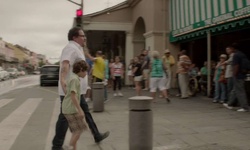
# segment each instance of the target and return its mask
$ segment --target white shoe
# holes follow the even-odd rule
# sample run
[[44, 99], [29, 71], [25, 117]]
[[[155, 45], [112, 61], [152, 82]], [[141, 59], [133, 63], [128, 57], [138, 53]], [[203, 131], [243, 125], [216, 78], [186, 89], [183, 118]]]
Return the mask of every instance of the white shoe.
[[247, 112], [249, 111], [243, 108], [239, 109], [236, 111], [241, 112]]
[[213, 100], [213, 103], [218, 103], [218, 100]]
[[142, 89], [145, 91], [146, 91], [150, 90], [147, 88]]
[[84, 99], [87, 101], [85, 102], [90, 102], [92, 100], [89, 98]]
[[63, 150], [73, 150], [73, 146], [64, 145], [63, 148]]
[[117, 95], [117, 93], [114, 93], [113, 96], [116, 97]]
[[228, 109], [232, 110], [234, 108], [230, 106], [226, 103], [225, 103], [222, 105]]
[[120, 92], [119, 91], [118, 96], [122, 96], [121, 97], [124, 95]]

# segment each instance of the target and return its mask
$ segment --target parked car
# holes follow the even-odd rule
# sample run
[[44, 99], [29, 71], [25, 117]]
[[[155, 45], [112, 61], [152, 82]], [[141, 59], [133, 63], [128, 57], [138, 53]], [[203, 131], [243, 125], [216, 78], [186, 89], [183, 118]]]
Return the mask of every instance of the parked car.
[[18, 70], [15, 68], [9, 68], [5, 71], [9, 72], [10, 78], [17, 78], [18, 76]]
[[10, 74], [1, 67], [0, 68], [0, 79], [1, 81], [6, 80], [9, 78]]
[[58, 84], [59, 76], [59, 67], [60, 69], [59, 65], [45, 65], [41, 67], [40, 72], [40, 86], [44, 86], [46, 84]]

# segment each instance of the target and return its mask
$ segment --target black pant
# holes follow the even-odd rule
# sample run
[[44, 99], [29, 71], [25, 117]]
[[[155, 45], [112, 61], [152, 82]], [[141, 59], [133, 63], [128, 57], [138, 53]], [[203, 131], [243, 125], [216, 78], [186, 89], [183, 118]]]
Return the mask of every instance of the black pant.
[[115, 76], [115, 79], [113, 79], [113, 90], [116, 91], [116, 88], [118, 84], [118, 90], [121, 90], [121, 83], [122, 85], [121, 77], [119, 76]]
[[[61, 150], [63, 144], [65, 139], [66, 134], [68, 127], [68, 123], [65, 117], [62, 113], [62, 102], [64, 98], [64, 96], [60, 96], [61, 104], [60, 108], [60, 112], [56, 125], [56, 130], [54, 138], [52, 142], [53, 145], [52, 150]], [[87, 122], [92, 133], [95, 139], [100, 137], [101, 136], [95, 123], [92, 117], [92, 116], [89, 111], [88, 105], [85, 100], [83, 95], [81, 95], [80, 105], [84, 112], [86, 121]]]

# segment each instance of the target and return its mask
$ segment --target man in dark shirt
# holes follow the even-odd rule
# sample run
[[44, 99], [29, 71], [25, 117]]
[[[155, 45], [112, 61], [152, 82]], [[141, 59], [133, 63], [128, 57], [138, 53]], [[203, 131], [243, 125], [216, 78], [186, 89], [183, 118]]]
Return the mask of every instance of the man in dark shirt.
[[149, 72], [150, 58], [148, 55], [148, 50], [143, 50], [144, 59], [142, 63], [143, 77], [145, 88], [142, 90], [149, 90]]
[[236, 111], [241, 112], [245, 112], [249, 111], [249, 107], [248, 105], [246, 93], [245, 89], [244, 84], [245, 75], [242, 70], [244, 67], [242, 61], [244, 59], [246, 59], [246, 55], [239, 51], [237, 48], [236, 44], [234, 44], [230, 47], [233, 48], [235, 51], [235, 53], [233, 57], [233, 70], [234, 86], [232, 91], [231, 91], [229, 100], [227, 104], [225, 104], [223, 105], [229, 109], [233, 109], [232, 105], [238, 100], [241, 108]]

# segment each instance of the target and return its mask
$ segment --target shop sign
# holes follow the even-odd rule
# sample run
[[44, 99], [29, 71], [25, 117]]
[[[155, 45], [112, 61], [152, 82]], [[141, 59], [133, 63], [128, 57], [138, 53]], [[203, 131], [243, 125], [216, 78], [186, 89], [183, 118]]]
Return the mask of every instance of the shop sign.
[[[250, 16], [250, 6], [249, 4], [244, 7], [236, 9], [230, 12], [218, 15], [214, 17], [211, 16], [214, 16], [210, 14], [211, 17], [207, 19], [200, 19], [200, 22], [199, 20], [189, 24], [189, 25], [186, 24], [182, 22], [184, 16], [186, 20], [184, 21], [187, 22], [189, 22], [188, 21], [186, 21], [190, 16], [187, 18], [187, 15], [185, 14], [181, 14], [179, 11], [179, 16], [176, 15], [176, 10], [174, 15], [172, 14], [171, 21], [175, 21], [175, 23], [176, 24], [172, 23], [172, 34], [174, 37], [177, 36], [195, 31], [213, 26], [218, 25], [229, 22], [235, 20], [243, 18], [248, 17]], [[177, 28], [184, 25], [176, 25], [181, 23], [186, 25], [185, 26], [186, 27]], [[199, 10], [200, 12], [205, 10], [201, 8], [196, 9]], [[179, 5], [180, 9], [186, 7]], [[211, 12], [214, 11], [214, 8], [211, 8]], [[187, 12], [191, 11], [189, 7]], [[176, 1], [172, 2], [174, 1], [171, 2], [176, 4]], [[172, 4], [172, 7], [176, 6]], [[172, 8], [172, 12], [175, 10]], [[195, 8], [196, 10], [195, 6], [191, 6]], [[195, 5], [198, 6], [202, 6], [200, 5]], [[179, 22], [176, 21], [177, 19]], [[207, 7], [206, 10], [208, 9]], [[189, 21], [190, 22], [191, 22], [190, 20]]]

